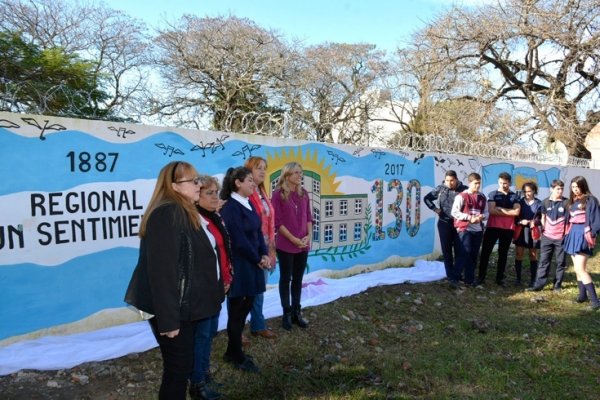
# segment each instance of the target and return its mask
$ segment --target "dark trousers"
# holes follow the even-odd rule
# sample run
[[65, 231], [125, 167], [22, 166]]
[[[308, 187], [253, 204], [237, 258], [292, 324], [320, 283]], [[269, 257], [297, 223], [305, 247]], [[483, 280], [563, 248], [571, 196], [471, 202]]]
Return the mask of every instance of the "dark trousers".
[[474, 283], [475, 268], [480, 247], [482, 242], [483, 232], [479, 231], [480, 232], [463, 231], [458, 233], [458, 239], [459, 249], [457, 254], [457, 258], [455, 266], [452, 270], [450, 279], [457, 280], [464, 271], [464, 283], [470, 285]]
[[459, 246], [459, 242], [457, 230], [453, 225], [452, 221], [448, 222], [438, 220], [437, 225], [445, 269], [448, 279], [456, 280], [460, 280], [460, 275], [457, 277], [452, 276], [452, 271], [454, 268], [455, 257], [458, 258]]
[[159, 391], [159, 400], [185, 400], [188, 381], [194, 365], [194, 338], [196, 322], [188, 321], [180, 321], [180, 330], [178, 335], [173, 338], [160, 335], [157, 329], [156, 319], [152, 317], [149, 321], [153, 333], [159, 345], [163, 361], [163, 372], [161, 385]]
[[564, 251], [562, 244], [562, 239], [550, 239], [542, 235], [540, 242], [540, 260], [537, 271], [536, 280], [533, 287], [542, 287], [546, 284], [550, 269], [553, 255], [556, 257], [556, 269], [554, 283], [554, 288], [560, 288], [562, 284], [563, 279], [566, 268], [566, 254]]
[[241, 363], [245, 360], [245, 355], [242, 349], [242, 334], [247, 317], [252, 307], [254, 300], [254, 296], [247, 296], [243, 297], [228, 297], [227, 301], [228, 309], [228, 319], [227, 326], [228, 342], [227, 349], [225, 353], [228, 356], [236, 363]]
[[493, 250], [494, 245], [498, 240], [498, 259], [496, 275], [496, 282], [499, 283], [503, 281], [507, 262], [508, 251], [512, 242], [513, 230], [497, 228], [492, 227], [490, 228], [486, 228], [484, 232], [479, 266], [478, 277], [479, 282], [484, 282], [486, 277], [490, 256]]
[[284, 310], [290, 310], [290, 287], [291, 289], [291, 306], [300, 308], [301, 302], [302, 281], [307, 262], [308, 252], [293, 253], [277, 250], [277, 256], [280, 270], [279, 289], [281, 304]]

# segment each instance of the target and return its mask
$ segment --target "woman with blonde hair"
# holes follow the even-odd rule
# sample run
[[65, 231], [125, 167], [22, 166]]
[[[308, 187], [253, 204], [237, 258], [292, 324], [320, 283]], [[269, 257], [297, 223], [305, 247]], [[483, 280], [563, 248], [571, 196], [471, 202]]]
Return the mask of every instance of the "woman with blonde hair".
[[[268, 197], [264, 182], [266, 177], [267, 163], [264, 158], [256, 156], [251, 156], [243, 166], [251, 170], [256, 189], [249, 199], [261, 220], [261, 227], [271, 264], [270, 268], [264, 270], [266, 282], [270, 273], [275, 269], [276, 262], [274, 209]], [[253, 336], [258, 336], [269, 339], [276, 337], [275, 333], [267, 327], [263, 313], [264, 294], [260, 293], [255, 296], [254, 302], [251, 311], [250, 328]]]
[[302, 328], [308, 328], [308, 322], [301, 316], [301, 300], [302, 280], [306, 268], [313, 222], [309, 194], [302, 186], [303, 172], [301, 165], [295, 162], [290, 162], [283, 167], [275, 190], [272, 197], [272, 203], [275, 211], [276, 249], [280, 271], [279, 290], [281, 303], [283, 310], [282, 327], [287, 330], [291, 330], [293, 322]]
[[196, 170], [191, 164], [180, 160], [168, 164], [160, 170], [155, 188], [141, 223], [139, 234], [141, 238], [139, 259], [125, 296], [125, 302], [151, 315], [149, 323], [160, 348], [163, 360], [162, 382], [159, 391], [159, 399], [185, 399], [187, 385], [194, 366], [194, 335], [199, 321], [219, 314], [224, 296], [224, 285], [218, 268], [217, 257], [210, 239], [201, 225], [196, 206], [202, 186]]

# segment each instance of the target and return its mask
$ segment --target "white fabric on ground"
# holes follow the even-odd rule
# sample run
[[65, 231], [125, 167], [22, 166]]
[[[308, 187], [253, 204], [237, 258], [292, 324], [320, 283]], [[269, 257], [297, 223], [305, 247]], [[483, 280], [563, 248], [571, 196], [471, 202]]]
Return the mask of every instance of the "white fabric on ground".
[[[48, 336], [33, 340], [25, 341], [0, 348], [0, 377], [23, 369], [46, 370], [55, 370], [69, 368], [85, 362], [98, 361], [116, 358], [132, 353], [141, 352], [154, 348], [157, 344], [146, 320], [83, 333], [64, 336]], [[302, 298], [302, 308], [328, 303], [341, 297], [353, 295], [375, 286], [409, 283], [428, 282], [443, 279], [445, 275], [444, 266], [439, 262], [417, 261], [412, 268], [392, 268], [365, 273], [342, 279], [328, 279], [315, 274], [309, 274], [304, 279]], [[282, 312], [277, 287], [265, 292], [263, 312], [266, 319], [281, 316]], [[225, 329], [227, 320], [227, 310], [224, 303], [220, 316], [219, 330]]]

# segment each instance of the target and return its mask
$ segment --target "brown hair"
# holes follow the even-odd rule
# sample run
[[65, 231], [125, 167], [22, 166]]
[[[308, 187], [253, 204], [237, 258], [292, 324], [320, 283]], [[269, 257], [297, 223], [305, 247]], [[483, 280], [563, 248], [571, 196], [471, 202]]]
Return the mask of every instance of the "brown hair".
[[[259, 166], [261, 162], [265, 162], [265, 167], [266, 169], [268, 165], [266, 159], [263, 158], [258, 156], [253, 156], [247, 159], [243, 166], [245, 167], [252, 171]], [[265, 188], [264, 181], [263, 180], [258, 186], [260, 192], [267, 194], [267, 192]]]
[[[579, 189], [582, 195], [580, 202], [582, 208], [585, 208], [587, 202], [587, 198], [591, 195], [587, 181], [583, 176], [575, 176], [571, 181], [571, 186], [574, 182]], [[568, 208], [574, 203], [575, 199], [574, 193], [570, 189], [570, 194], [568, 202]]]
[[140, 226], [139, 236], [144, 237], [146, 233], [147, 223], [151, 214], [160, 206], [169, 203], [178, 205], [181, 212], [179, 213], [180, 223], [184, 224], [188, 224], [196, 230], [200, 228], [199, 218], [194, 204], [191, 204], [188, 199], [173, 189], [173, 184], [182, 178], [187, 175], [197, 176], [198, 174], [195, 168], [189, 163], [182, 161], [174, 161], [164, 166], [159, 173], [153, 193], [147, 207]]

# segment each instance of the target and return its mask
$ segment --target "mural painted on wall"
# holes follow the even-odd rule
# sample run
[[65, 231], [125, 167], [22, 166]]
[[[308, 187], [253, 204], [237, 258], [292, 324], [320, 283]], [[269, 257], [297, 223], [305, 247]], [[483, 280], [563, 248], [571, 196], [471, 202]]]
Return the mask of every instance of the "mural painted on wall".
[[[494, 188], [498, 172], [507, 171], [515, 176], [517, 185], [521, 180], [535, 179], [542, 188], [565, 172], [554, 167], [501, 163], [460, 156], [445, 156], [336, 145], [259, 136], [165, 128], [92, 121], [0, 113], [0, 168], [4, 172], [0, 184], [0, 303], [0, 340], [76, 321], [103, 310], [123, 307], [123, 294], [137, 259], [139, 240], [136, 234], [160, 168], [174, 159], [191, 162], [202, 173], [222, 178], [228, 167], [242, 165], [249, 156], [262, 156], [268, 161], [268, 187], [274, 187], [284, 163], [298, 161], [305, 171], [303, 185], [311, 197], [314, 221], [309, 266], [310, 271], [341, 274], [391, 266], [411, 266], [415, 259], [437, 257], [439, 250], [435, 228], [435, 214], [425, 207], [420, 199], [442, 180], [446, 170], [455, 169], [464, 181], [471, 171], [482, 172], [485, 192]], [[277, 269], [268, 282], [278, 282]]]

